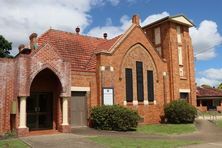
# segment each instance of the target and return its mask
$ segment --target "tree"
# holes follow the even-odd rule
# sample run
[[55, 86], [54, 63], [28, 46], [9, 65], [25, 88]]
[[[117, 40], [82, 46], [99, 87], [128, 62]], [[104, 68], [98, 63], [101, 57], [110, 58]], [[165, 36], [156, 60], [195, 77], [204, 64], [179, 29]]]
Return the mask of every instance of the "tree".
[[222, 89], [222, 83], [220, 83], [220, 86], [219, 84], [218, 89]]
[[0, 37], [0, 56], [1, 58], [6, 57], [13, 57], [10, 55], [10, 51], [12, 48], [12, 42], [7, 41], [1, 34]]

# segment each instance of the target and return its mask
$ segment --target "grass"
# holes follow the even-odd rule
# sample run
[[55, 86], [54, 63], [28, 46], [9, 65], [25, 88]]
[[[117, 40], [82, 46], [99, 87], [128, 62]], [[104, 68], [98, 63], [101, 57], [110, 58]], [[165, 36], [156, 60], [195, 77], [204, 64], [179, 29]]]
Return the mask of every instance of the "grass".
[[172, 140], [153, 140], [135, 139], [128, 138], [110, 137], [90, 137], [89, 139], [99, 144], [101, 144], [108, 147], [115, 148], [127, 147], [128, 148], [148, 148], [146, 147], [153, 148], [174, 148], [183, 146], [187, 145], [196, 144], [200, 144], [200, 142], [196, 141], [190, 141]]
[[222, 120], [216, 120], [216, 124], [217, 126], [222, 128]]
[[142, 125], [137, 128], [137, 131], [142, 133], [155, 134], [182, 134], [191, 133], [196, 131], [196, 128], [194, 124], [159, 124], [157, 125]]
[[18, 139], [9, 139], [5, 140], [0, 140], [0, 148], [28, 148], [29, 146], [25, 144], [25, 143]]

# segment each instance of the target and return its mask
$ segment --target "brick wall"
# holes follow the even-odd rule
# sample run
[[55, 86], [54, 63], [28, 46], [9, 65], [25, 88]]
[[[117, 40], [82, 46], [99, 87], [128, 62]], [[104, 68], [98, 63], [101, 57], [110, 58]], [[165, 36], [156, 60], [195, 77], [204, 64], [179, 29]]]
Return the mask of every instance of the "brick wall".
[[[156, 27], [160, 27], [161, 31], [161, 45], [163, 52], [163, 58], [166, 60], [167, 64], [168, 73], [169, 79], [169, 88], [170, 100], [174, 100], [179, 98], [180, 94], [179, 89], [190, 89], [189, 98], [189, 102], [195, 106], [196, 106], [196, 88], [195, 84], [194, 63], [194, 52], [192, 46], [191, 39], [189, 33], [189, 27], [185, 26], [171, 22], [166, 22], [164, 23], [155, 25], [148, 28], [143, 28], [146, 33], [147, 37], [154, 43], [154, 35], [153, 31]], [[182, 47], [183, 64], [184, 72], [184, 76], [180, 78], [179, 71], [178, 50], [178, 46]], [[181, 27], [181, 34], [182, 42], [180, 45], [177, 41], [177, 33], [176, 29], [177, 25]]]
[[16, 100], [14, 93], [15, 91], [14, 83], [15, 77], [14, 72], [15, 68], [15, 64], [13, 59], [4, 59], [0, 58], [0, 72], [1, 70], [0, 77], [0, 116], [0, 134], [6, 131], [9, 131], [10, 129], [10, 121], [9, 123], [10, 118], [10, 114], [11, 104], [13, 100]]
[[[100, 65], [105, 66], [110, 66], [114, 67], [114, 73], [108, 72], [106, 71], [101, 73], [102, 72], [97, 71], [100, 84], [99, 83], [98, 89], [101, 90], [101, 86], [108, 87], [113, 86], [115, 90], [115, 99], [115, 103], [123, 105], [125, 98], [125, 68], [133, 68], [133, 85], [134, 87], [133, 92], [134, 96], [134, 100], [137, 100], [136, 77], [136, 61], [143, 61], [144, 89], [144, 100], [147, 100], [146, 72], [149, 69], [154, 71], [154, 85], [155, 97], [157, 104], [150, 105], [146, 106], [141, 103], [137, 106], [132, 106], [132, 104], [128, 103], [133, 108], [139, 111], [140, 115], [144, 116], [144, 123], [156, 123], [160, 121], [163, 110], [164, 94], [165, 92], [166, 103], [180, 98], [180, 89], [186, 89], [190, 90], [189, 102], [194, 105], [196, 104], [195, 99], [196, 101], [195, 91], [194, 64], [193, 50], [188, 30], [188, 27], [182, 26], [182, 40], [184, 71], [185, 74], [184, 77], [180, 77], [179, 73], [178, 54], [178, 48], [176, 27], [178, 24], [167, 22], [160, 25], [149, 28], [145, 28], [144, 30], [146, 33], [147, 39], [139, 27], [134, 28], [128, 36], [117, 47], [113, 53], [109, 54], [104, 54], [98, 55]], [[154, 28], [159, 27], [161, 28], [161, 46], [163, 54], [162, 57], [156, 52], [154, 44]], [[168, 72], [164, 84], [163, 76], [163, 72]], [[99, 97], [100, 101], [102, 99], [100, 93]], [[103, 73], [103, 77], [101, 74]], [[104, 81], [102, 85], [102, 81]]]
[[[140, 61], [143, 62], [144, 96], [144, 100], [148, 100], [147, 89], [147, 78], [146, 70], [153, 70], [154, 74], [154, 87], [155, 103], [151, 103], [147, 105], [140, 101], [138, 105], [134, 105], [128, 102], [127, 107], [137, 110], [144, 119], [144, 123], [156, 123], [160, 122], [163, 115], [163, 110], [164, 102], [167, 103], [180, 97], [179, 89], [190, 89], [190, 102], [194, 105], [196, 105], [196, 93], [194, 71], [194, 57], [188, 27], [182, 25], [182, 41], [184, 70], [185, 74], [183, 78], [179, 76], [178, 53], [178, 48], [176, 26], [179, 25], [171, 22], [164, 22], [164, 23], [141, 29], [139, 26], [131, 27], [127, 34], [122, 36], [121, 41], [110, 53], [102, 54], [97, 54], [96, 72], [82, 72], [72, 71], [69, 63], [59, 55], [53, 47], [47, 44], [37, 50], [33, 50], [30, 55], [19, 55], [14, 59], [0, 59], [0, 86], [0, 133], [10, 130], [10, 108], [12, 100], [16, 100], [18, 107], [19, 101], [18, 96], [30, 96], [30, 87], [35, 77], [43, 70], [47, 68], [49, 69], [57, 76], [62, 88], [60, 94], [57, 94], [58, 97], [55, 105], [57, 117], [57, 125], [54, 122], [54, 127], [60, 124], [62, 119], [61, 114], [61, 103], [59, 99], [59, 96], [71, 97], [71, 86], [84, 87], [90, 87], [90, 92], [87, 94], [88, 98], [88, 108], [102, 104], [102, 100], [101, 87], [114, 87], [115, 95], [114, 99], [115, 104], [123, 105], [126, 97], [125, 90], [125, 68], [133, 68], [133, 99], [137, 101], [136, 68], [136, 61]], [[154, 43], [154, 27], [160, 27], [161, 37], [161, 43], [162, 55], [161, 55], [156, 51]], [[100, 66], [111, 66], [115, 69], [113, 72], [108, 71], [100, 72]], [[18, 127], [19, 115], [19, 111], [17, 107], [16, 121], [16, 127]], [[166, 78], [162, 75], [166, 72]]]
[[[142, 101], [138, 106], [133, 106], [131, 102], [126, 105], [132, 108], [137, 110], [144, 119], [144, 123], [155, 123], [159, 122], [161, 117], [163, 113], [162, 109], [163, 109], [164, 96], [163, 85], [163, 72], [167, 70], [166, 64], [161, 58], [155, 50], [152, 44], [146, 37], [142, 31], [139, 27], [135, 27], [131, 32], [124, 40], [115, 50], [111, 55], [100, 55], [100, 61], [101, 65], [106, 66], [110, 66], [114, 67], [114, 71], [113, 75], [109, 74], [110, 72], [105, 73], [103, 79], [105, 79], [103, 86], [106, 87], [110, 87], [113, 78], [113, 84], [115, 93], [114, 102], [117, 104], [123, 105], [125, 98], [125, 68], [133, 68], [133, 87], [134, 100], [137, 100], [136, 77], [136, 61], [143, 61], [144, 85], [144, 100], [148, 100], [147, 93], [146, 70], [154, 70], [154, 83], [155, 99], [157, 103], [156, 105], [152, 104], [153, 105], [144, 105]], [[102, 79], [100, 74], [100, 82]], [[101, 85], [100, 88], [101, 90]]]
[[[70, 64], [62, 59], [51, 46], [47, 44], [39, 50], [34, 50], [30, 55], [22, 54], [18, 55], [15, 59], [0, 59], [0, 71], [1, 69], [0, 78], [0, 85], [2, 86], [0, 90], [0, 133], [8, 131], [11, 128], [10, 123], [10, 111], [12, 102], [14, 99], [17, 103], [17, 113], [15, 118], [16, 122], [16, 129], [19, 125], [19, 96], [30, 96], [30, 88], [32, 83], [34, 79], [38, 74], [38, 73], [47, 68], [51, 70], [58, 77], [62, 87], [61, 93], [57, 96], [62, 96], [71, 97], [71, 90], [70, 92], [71, 85], [71, 69]], [[59, 108], [57, 113], [59, 121], [59, 124], [61, 124], [61, 118], [60, 101], [58, 97], [58, 104], [57, 108]]]

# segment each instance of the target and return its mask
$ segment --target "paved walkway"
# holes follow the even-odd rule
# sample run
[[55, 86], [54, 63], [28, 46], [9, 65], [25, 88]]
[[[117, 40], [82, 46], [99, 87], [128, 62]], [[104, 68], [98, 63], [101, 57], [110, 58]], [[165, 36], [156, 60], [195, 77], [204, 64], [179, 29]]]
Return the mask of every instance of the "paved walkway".
[[187, 146], [185, 147], [192, 148], [202, 148], [209, 147], [213, 148], [222, 147], [222, 129], [217, 127], [211, 122], [207, 120], [197, 120], [195, 124], [197, 125], [198, 131], [194, 133], [189, 134], [177, 135], [155, 135], [145, 134], [134, 132], [126, 132], [104, 131], [100, 131], [88, 128], [87, 127], [83, 128], [76, 128], [72, 129], [72, 134], [57, 134], [53, 135], [37, 136], [32, 136], [23, 138], [21, 139], [30, 145], [35, 148], [46, 148], [44, 147], [51, 148], [49, 147], [57, 148], [61, 148], [59, 147], [66, 148], [83, 148], [87, 147], [94, 148], [102, 148], [102, 146], [95, 143], [87, 139], [87, 137], [96, 136], [102, 136], [123, 137], [137, 139], [142, 139], [165, 140], [183, 140], [202, 141], [206, 144]]
[[34, 148], [102, 148], [104, 147], [100, 145], [93, 142], [89, 140], [84, 136], [72, 134], [53, 134], [55, 135], [50, 135], [32, 136], [26, 137], [21, 139], [31, 147]]
[[222, 142], [213, 142], [215, 143], [211, 142], [213, 143], [208, 143], [196, 145], [194, 145], [183, 147], [186, 148], [222, 148]]

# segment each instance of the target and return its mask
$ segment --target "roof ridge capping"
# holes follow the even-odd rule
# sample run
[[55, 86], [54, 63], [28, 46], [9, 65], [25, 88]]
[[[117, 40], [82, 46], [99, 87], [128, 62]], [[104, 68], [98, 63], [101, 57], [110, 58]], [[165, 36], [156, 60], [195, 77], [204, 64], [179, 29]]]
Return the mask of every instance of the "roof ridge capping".
[[77, 34], [74, 32], [65, 31], [57, 29], [51, 28], [49, 29], [42, 34], [39, 38], [43, 36], [51, 31], [64, 33], [70, 35], [75, 35], [76, 37], [76, 35], [89, 38], [100, 40], [105, 40], [105, 39], [101, 37], [97, 37], [84, 34]]
[[167, 16], [163, 18], [157, 20], [153, 22], [142, 27], [143, 28], [151, 27], [152, 26], [168, 21], [170, 21], [185, 25], [189, 27], [195, 27], [195, 24], [183, 14], [176, 14], [178, 15], [168, 16]]

